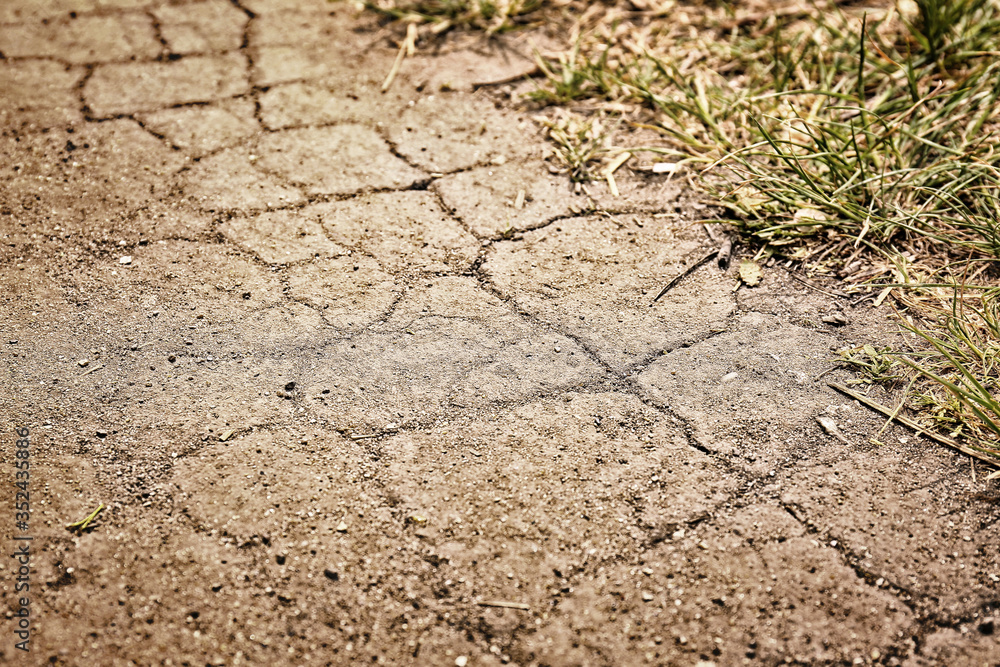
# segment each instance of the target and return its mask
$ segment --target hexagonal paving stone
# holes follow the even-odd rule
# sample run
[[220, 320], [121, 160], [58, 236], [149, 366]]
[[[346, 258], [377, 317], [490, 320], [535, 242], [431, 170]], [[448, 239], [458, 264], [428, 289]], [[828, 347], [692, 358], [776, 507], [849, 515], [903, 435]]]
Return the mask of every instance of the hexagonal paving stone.
[[80, 13], [101, 10], [115, 10], [140, 9], [148, 4], [148, 0], [32, 0], [31, 2], [19, 3], [12, 2], [0, 4], [0, 23], [12, 23], [38, 21], [54, 18], [74, 12]]
[[146, 128], [165, 137], [173, 144], [193, 155], [198, 156], [232, 145], [260, 130], [254, 115], [255, 105], [251, 99], [233, 99], [206, 105], [188, 106], [162, 110], [138, 116]]
[[[837, 450], [808, 464], [800, 464], [786, 474], [777, 488], [783, 501], [804, 521], [811, 521], [823, 535], [837, 540], [858, 557], [859, 567], [886, 586], [898, 588], [900, 596], [917, 609], [932, 610], [942, 622], [953, 623], [995, 603], [1000, 561], [994, 546], [1000, 538], [1000, 529], [988, 495], [976, 499], [977, 488], [967, 471], [957, 465], [959, 457], [933, 443], [907, 437], [908, 445], [863, 446], [843, 452]], [[928, 479], [925, 470], [948, 471]]]
[[530, 53], [524, 53], [518, 44], [502, 35], [496, 35], [490, 40], [478, 40], [469, 48], [455, 47], [433, 56], [418, 54], [407, 63], [406, 76], [412, 81], [420, 83], [423, 88], [433, 93], [446, 90], [469, 92], [479, 86], [522, 79], [537, 70], [537, 66]]
[[594, 216], [561, 220], [549, 226], [523, 235], [523, 239], [498, 243], [482, 267], [501, 293], [509, 295], [524, 309], [574, 335], [605, 362], [620, 370], [649, 356], [705, 336], [726, 326], [726, 318], [733, 312], [732, 283], [711, 266], [704, 267], [681, 282], [654, 305], [653, 298], [664, 284], [704, 251], [703, 239], [696, 230], [672, 226], [667, 220], [638, 216], [626, 218]]
[[458, 104], [451, 93], [420, 95], [403, 112], [400, 121], [388, 124], [389, 136], [398, 152], [425, 169], [435, 172], [450, 172], [499, 159], [508, 159], [529, 154], [542, 142], [536, 124], [525, 118], [498, 111], [493, 103], [485, 100], [463, 100], [463, 104]]
[[101, 65], [97, 68], [84, 87], [84, 98], [92, 110], [99, 116], [154, 110], [180, 104], [212, 101], [245, 93], [249, 90], [246, 57], [238, 52], [214, 56], [187, 56], [175, 61]]
[[26, 123], [39, 128], [80, 122], [84, 118], [80, 108], [79, 94], [77, 85], [86, 72], [81, 68], [73, 68], [51, 61], [13, 61], [6, 59], [0, 61], [0, 125], [5, 133]]
[[328, 240], [322, 227], [316, 220], [302, 214], [300, 209], [259, 213], [249, 217], [233, 217], [221, 226], [221, 231], [232, 240], [253, 252], [264, 261], [270, 264], [285, 264], [324, 255], [338, 255], [347, 250]]
[[520, 634], [511, 652], [545, 663], [565, 657], [581, 662], [596, 654], [616, 664], [640, 663], [690, 665], [709, 657], [712, 664], [737, 665], [759, 660], [761, 664], [865, 664], [873, 649], [883, 649], [914, 628], [914, 615], [894, 596], [869, 585], [844, 563], [837, 550], [815, 541], [779, 507], [753, 506], [697, 526], [682, 526], [639, 553], [637, 559], [620, 563], [612, 558], [562, 569], [561, 593], [546, 622], [536, 625], [534, 632]]
[[343, 245], [355, 248], [374, 257], [384, 266], [397, 270], [446, 271], [468, 267], [478, 254], [479, 242], [463, 229], [441, 208], [433, 194], [425, 191], [410, 191], [395, 193], [376, 193], [358, 196], [348, 200], [317, 205], [306, 209], [301, 213], [318, 216], [330, 238]]
[[791, 453], [786, 442], [790, 435], [805, 428], [818, 432], [815, 416], [838, 397], [826, 384], [815, 384], [813, 378], [828, 368], [836, 339], [824, 333], [787, 324], [769, 316], [751, 313], [741, 317], [723, 332], [706, 340], [674, 350], [652, 362], [638, 377], [639, 387], [657, 402], [667, 405], [690, 422], [698, 439], [704, 446], [728, 456], [744, 457], [755, 469], [764, 472]]
[[407, 294], [394, 308], [390, 317], [364, 334], [329, 347], [307, 364], [309, 407], [316, 416], [342, 427], [357, 429], [384, 429], [388, 423], [409, 421], [448, 410], [450, 405], [461, 408], [482, 408], [497, 402], [523, 401], [533, 395], [568, 388], [603, 377], [603, 371], [567, 337], [537, 330], [512, 313], [502, 302], [478, 288], [474, 278], [440, 278]]
[[[64, 231], [89, 233], [96, 228], [106, 228], [118, 215], [127, 215], [138, 206], [147, 204], [166, 192], [171, 176], [185, 165], [184, 157], [141, 128], [134, 120], [121, 119], [107, 122], [1, 140], [3, 144], [1, 151], [17, 168], [6, 178], [0, 180], [0, 195], [24, 222], [50, 221], [63, 226]], [[104, 214], [97, 224], [93, 219], [93, 200], [100, 201]]]
[[169, 4], [153, 8], [152, 13], [158, 18], [160, 31], [171, 53], [179, 54], [204, 53], [214, 51], [236, 50], [242, 46], [244, 30], [249, 19], [248, 15], [229, 2], [222, 0], [210, 0], [206, 2], [188, 3], [180, 5]]
[[296, 0], [284, 8], [272, 0], [265, 0], [266, 10], [256, 16], [248, 31], [248, 43], [251, 48], [282, 46], [299, 48], [335, 44], [342, 45], [342, 53], [360, 53], [374, 37], [372, 33], [365, 34], [360, 31], [355, 21], [347, 20], [341, 14], [346, 13], [343, 8], [331, 3], [323, 7], [321, 0], [314, 9], [323, 8], [327, 11], [313, 11]]
[[337, 80], [325, 79], [323, 83], [291, 83], [274, 85], [260, 95], [260, 117], [264, 125], [271, 129], [280, 129], [302, 125], [318, 125], [345, 122], [365, 122], [384, 113], [394, 106], [402, 106], [402, 101], [390, 94], [385, 96], [380, 90], [380, 83], [369, 70], [362, 68], [343, 75]]
[[350, 331], [360, 331], [382, 318], [389, 310], [404, 288], [373, 259], [362, 256], [352, 257], [349, 250], [342, 255], [332, 258], [319, 260], [290, 268], [288, 272], [289, 293], [291, 297], [315, 308], [325, 323], [338, 329]]
[[327, 44], [304, 49], [293, 46], [267, 46], [257, 47], [252, 50], [253, 56], [252, 80], [256, 86], [265, 87], [283, 83], [306, 81], [334, 76], [340, 68], [331, 65], [339, 59], [343, 59], [344, 55], [340, 48]]
[[[572, 189], [565, 177], [550, 174], [541, 160], [526, 163], [511, 162], [498, 166], [485, 166], [447, 176], [434, 182], [434, 187], [444, 201], [477, 236], [495, 238], [507, 233], [535, 228], [558, 217], [566, 216], [588, 204], [586, 198], [572, 195]], [[525, 193], [521, 208], [517, 208], [518, 196], [521, 191]]]
[[224, 150], [201, 160], [177, 178], [184, 195], [199, 207], [206, 210], [246, 209], [265, 209], [277, 206], [303, 202], [305, 198], [298, 189], [285, 184], [280, 180], [255, 168], [256, 156], [246, 148]]
[[355, 125], [342, 125], [330, 127], [294, 129], [265, 135], [260, 138], [257, 149], [260, 155], [259, 166], [305, 188], [309, 192], [315, 194], [348, 194], [359, 191], [386, 188], [405, 188], [423, 180], [427, 177], [393, 155], [384, 140], [373, 130]]

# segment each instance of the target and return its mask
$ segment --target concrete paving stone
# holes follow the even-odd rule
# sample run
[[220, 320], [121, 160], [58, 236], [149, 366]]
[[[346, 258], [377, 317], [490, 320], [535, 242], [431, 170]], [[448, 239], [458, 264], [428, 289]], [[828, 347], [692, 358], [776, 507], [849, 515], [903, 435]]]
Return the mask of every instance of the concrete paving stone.
[[400, 121], [388, 124], [388, 135], [398, 152], [414, 163], [429, 171], [446, 173], [493, 161], [500, 162], [530, 154], [542, 140], [536, 126], [530, 120], [497, 110], [493, 103], [485, 99], [465, 100], [463, 104], [457, 106], [455, 95], [448, 93], [418, 95], [403, 111]]
[[706, 340], [674, 350], [654, 360], [638, 377], [639, 387], [656, 402], [666, 405], [689, 421], [699, 442], [714, 451], [742, 462], [762, 474], [791, 454], [788, 437], [804, 430], [820, 446], [838, 442], [820, 432], [814, 418], [830, 404], [838, 402], [837, 395], [823, 383], [817, 383], [812, 379], [829, 367], [836, 338], [825, 333], [788, 324], [772, 316], [751, 313], [741, 316], [721, 333]]
[[[3, 335], [7, 337], [0, 350], [5, 376], [12, 383], [4, 387], [11, 390], [10, 400], [23, 393], [14, 390], [20, 384], [14, 380], [21, 377], [37, 386], [40, 381], [51, 382], [53, 375], [37, 365], [37, 360], [46, 358], [56, 350], [64, 347], [65, 343], [58, 334], [62, 322], [71, 315], [72, 309], [59, 282], [41, 263], [12, 259], [0, 263], [0, 280], [5, 287], [0, 296], [0, 316], [5, 323]], [[8, 340], [18, 340], [17, 345], [10, 345]]]
[[325, 77], [323, 83], [290, 83], [271, 86], [259, 96], [261, 122], [268, 128], [274, 130], [303, 125], [317, 125], [347, 122], [365, 123], [375, 118], [388, 116], [392, 108], [400, 108], [404, 103], [400, 97], [391, 91], [385, 94], [381, 93], [378, 77], [368, 68], [360, 68], [356, 71], [344, 72], [342, 77]]
[[80, 123], [83, 118], [77, 86], [84, 74], [84, 70], [49, 61], [39, 60], [14, 61], [5, 59], [0, 61], [0, 133], [5, 134], [25, 126], [29, 130]]
[[221, 0], [208, 0], [210, 1], [181, 4], [168, 4], [155, 7], [152, 12], [159, 22], [160, 33], [165, 41], [171, 54], [188, 54], [235, 50], [241, 48], [244, 33], [249, 17], [232, 3]]
[[[581, 209], [587, 205], [586, 198], [572, 195], [572, 189], [565, 178], [550, 174], [542, 161], [531, 160], [526, 162], [510, 162], [500, 165], [485, 166], [446, 176], [435, 181], [434, 187], [445, 203], [477, 236], [494, 238], [509, 233], [538, 227], [558, 217], [571, 215], [574, 209]], [[522, 209], [515, 208], [520, 190], [525, 193]]]
[[369, 257], [353, 256], [350, 250], [341, 255], [333, 258], [319, 260], [289, 268], [287, 277], [290, 296], [317, 309], [328, 326], [347, 331], [360, 331], [376, 322], [387, 313], [404, 288], [379, 263]]
[[[108, 269], [115, 268], [119, 275], [102, 286], [99, 282], [89, 283], [88, 288], [99, 293], [104, 289], [115, 291], [126, 290], [129, 294], [142, 295], [132, 306], [145, 314], [155, 310], [164, 311], [172, 304], [190, 304], [181, 309], [192, 314], [181, 322], [179, 327], [210, 325], [217, 317], [225, 317], [225, 312], [244, 313], [250, 309], [279, 306], [283, 300], [281, 283], [272, 271], [232, 248], [218, 243], [209, 244], [202, 241], [171, 240], [154, 242], [144, 246], [130, 248], [127, 252], [132, 258], [131, 265], [118, 265], [119, 255], [112, 256], [99, 265], [94, 275], [95, 281], [107, 280]], [[162, 318], [154, 322], [158, 325], [172, 316], [161, 311]], [[251, 298], [243, 298], [249, 292]]]
[[[735, 516], [715, 518], [711, 523], [679, 529], [632, 561], [598, 563], [572, 569], [546, 622], [536, 625], [533, 632], [519, 632], [509, 654], [519, 662], [559, 662], [564, 658], [583, 663], [597, 655], [605, 663], [694, 664], [707, 658], [713, 664], [732, 665], [759, 662], [763, 664], [869, 664], [870, 650], [891, 644], [912, 625], [912, 614], [891, 595], [868, 586], [841, 559], [836, 550], [812, 541], [779, 507], [763, 506], [739, 511]], [[778, 535], [776, 540], [761, 534], [761, 523]]]
[[304, 210], [303, 214], [318, 215], [328, 236], [335, 242], [374, 257], [384, 266], [394, 271], [446, 271], [467, 269], [478, 255], [479, 242], [444, 211], [433, 194], [425, 191], [409, 191], [394, 193], [376, 193], [358, 196], [348, 200], [315, 205]]
[[430, 93], [449, 91], [469, 92], [480, 86], [521, 79], [536, 71], [537, 67], [531, 55], [532, 46], [513, 38], [501, 36], [489, 40], [476, 37], [465, 40], [465, 44], [451, 45], [448, 50], [430, 55], [417, 53], [413, 58], [408, 58], [401, 71], [407, 79]]
[[[386, 495], [395, 499], [403, 516], [424, 518], [410, 529], [417, 530], [436, 558], [445, 559], [451, 568], [474, 576], [474, 587], [454, 592], [474, 600], [509, 600], [528, 605], [534, 613], [563, 614], [557, 589], [581, 570], [591, 572], [645, 542], [646, 532], [635, 524], [636, 497], [661, 489], [665, 498], [657, 510], [664, 519], [682, 524], [704, 513], [731, 490], [733, 483], [720, 477], [709, 458], [688, 446], [677, 425], [627, 394], [574, 394], [537, 400], [487, 418], [458, 417], [436, 424], [432, 430], [404, 432], [379, 443], [380, 461], [385, 462]], [[482, 628], [487, 636], [503, 636], [489, 620], [495, 612], [485, 609], [472, 609], [473, 627]]]
[[157, 38], [151, 18], [143, 13], [124, 13], [109, 16], [93, 15], [74, 16], [66, 15], [53, 20], [0, 26], [0, 51], [8, 58], [48, 57], [72, 64], [86, 64], [132, 60], [147, 60], [155, 58], [161, 53], [162, 46]]
[[21, 23], [46, 20], [73, 12], [81, 13], [108, 10], [125, 10], [140, 9], [149, 4], [149, 0], [33, 0], [29, 2], [8, 2], [0, 5], [0, 23]]
[[[167, 192], [169, 177], [183, 166], [185, 158], [145, 131], [135, 121], [122, 119], [44, 133], [0, 138], [1, 150], [13, 167], [0, 180], [0, 194], [13, 215], [23, 222], [43, 226], [40, 231], [78, 234], [112, 226], [119, 217]], [[101, 202], [100, 213], [95, 216], [94, 201]]]
[[[822, 317], [835, 312], [843, 312], [851, 300], [858, 298], [856, 294], [849, 300], [844, 300], [833, 297], [817, 300], [815, 291], [809, 291], [800, 283], [791, 278], [789, 273], [779, 267], [765, 267], [762, 281], [753, 289], [741, 289], [736, 296], [742, 308], [758, 312], [771, 314], [802, 323], [809, 322], [816, 326], [823, 326]], [[820, 285], [822, 279], [814, 280], [815, 284]], [[865, 308], [870, 309], [870, 303], [866, 303]]]
[[191, 165], [191, 169], [179, 175], [177, 181], [184, 194], [196, 206], [205, 210], [234, 210], [263, 209], [305, 202], [305, 198], [297, 188], [286, 184], [280, 179], [259, 170], [255, 166], [258, 162], [256, 154], [245, 148], [224, 149]]
[[323, 227], [315, 218], [305, 215], [302, 209], [264, 212], [250, 216], [232, 217], [219, 228], [229, 239], [247, 249], [268, 264], [287, 264], [317, 257], [343, 254], [347, 249], [332, 242], [324, 233]]
[[[587, 344], [606, 363], [620, 369], [726, 327], [726, 318], [733, 312], [732, 283], [713, 266], [703, 267], [680, 283], [654, 305], [650, 304], [663, 285], [704, 252], [703, 238], [697, 230], [651, 216], [618, 217], [592, 216], [565, 219], [523, 235], [522, 239], [497, 243], [482, 268], [502, 294], [511, 296], [520, 307]], [[696, 309], [689, 305], [695, 300], [700, 304]]]
[[237, 143], [259, 131], [260, 127], [254, 116], [256, 104], [250, 99], [229, 99], [205, 105], [185, 106], [136, 115], [147, 129], [164, 137], [174, 145], [180, 147], [188, 154], [197, 157]]
[[283, 9], [274, 2], [266, 2], [267, 9], [255, 17], [248, 30], [248, 45], [252, 48], [283, 46], [300, 48], [336, 44], [342, 47], [341, 60], [344, 54], [353, 53], [357, 54], [365, 50], [371, 45], [372, 33], [363, 29], [356, 20], [347, 20], [350, 10], [333, 3], [320, 1], [311, 7], [307, 3], [293, 2]]
[[[736, 483], [722, 478], [711, 459], [689, 446], [678, 425], [632, 396], [612, 393], [570, 394], [526, 403], [487, 419], [457, 419], [424, 432], [411, 430], [380, 443], [388, 464], [386, 486], [406, 511], [427, 517], [427, 540], [449, 550], [453, 565], [473, 568], [476, 554], [485, 555], [499, 542], [506, 542], [510, 558], [519, 562], [490, 567], [487, 557], [477, 575], [481, 595], [489, 600], [491, 586], [498, 598], [507, 585], [506, 566], [527, 574], [544, 562], [574, 557], [595, 563], [613, 559], [647, 540], [647, 532], [633, 520], [642, 503], [636, 500], [654, 493], [663, 497], [653, 510], [663, 522], [683, 524], [707, 512], [733, 489]], [[494, 505], [501, 504], [506, 521], [491, 520]], [[543, 473], [549, 461], [558, 461], [558, 469]], [[569, 476], [575, 481], [572, 490], [566, 486]], [[525, 600], [541, 607], [544, 600]]]
[[[407, 620], [409, 630], [420, 635], [421, 655], [435, 664], [451, 650], [449, 662], [458, 654], [491, 656], [448, 624], [442, 632], [433, 627], [438, 616], [453, 607], [444, 580], [454, 571], [415, 537], [394, 496], [386, 493], [382, 484], [374, 483], [384, 466], [368, 442], [352, 442], [335, 433], [298, 428], [283, 428], [238, 435], [228, 443], [212, 445], [179, 460], [174, 478], [175, 505], [198, 529], [228, 536], [222, 541], [255, 558], [235, 573], [223, 568], [215, 571], [220, 595], [247, 603], [244, 593], [254, 593], [254, 629], [244, 628], [242, 637], [227, 638], [234, 648], [248, 644], [248, 654], [285, 664], [291, 644], [307, 663], [319, 651], [323, 662], [334, 658], [340, 665], [371, 661], [372, 654], [393, 665], [412, 660], [413, 648], [399, 641], [395, 625], [377, 622], [383, 612]], [[225, 496], [241, 502], [224, 505], [216, 501], [215, 488], [225, 489]], [[294, 623], [294, 637], [270, 628], [287, 628]], [[252, 586], [239, 574], [257, 572]], [[273, 583], [260, 594], [262, 577]], [[289, 616], [288, 604], [302, 611]], [[212, 627], [227, 621], [211, 619]], [[499, 664], [482, 659], [477, 664]], [[270, 464], [260, 465], [262, 455]], [[162, 611], [154, 608], [158, 620]]]
[[131, 246], [143, 241], [148, 242], [171, 239], [180, 239], [193, 240], [210, 232], [215, 221], [214, 217], [180, 204], [175, 201], [162, 200], [150, 203], [123, 216], [129, 223], [117, 234]]
[[996, 637], [996, 625], [999, 620], [994, 610], [993, 616], [981, 617], [962, 624], [961, 628], [941, 628], [929, 635], [924, 637], [918, 650], [903, 662], [904, 667], [936, 667], [942, 665], [966, 665], [977, 667], [989, 667], [1000, 664], [1000, 649]]
[[[125, 375], [121, 384], [129, 384], [130, 418], [176, 430], [183, 435], [171, 450], [164, 449], [164, 457], [201, 444], [200, 435], [211, 429], [216, 435], [230, 428], [242, 428], [290, 419], [297, 408], [275, 393], [286, 383], [281, 374], [288, 374], [288, 360], [254, 356], [234, 359], [228, 350], [208, 346], [214, 353], [207, 354], [205, 349], [193, 352], [178, 339], [168, 349], [140, 358], [133, 371]], [[261, 377], [283, 381], [273, 387], [265, 387]], [[176, 362], [168, 363], [165, 352], [174, 353]], [[205, 356], [212, 356], [214, 361], [205, 361]], [[167, 347], [164, 341], [158, 347]], [[146, 387], [148, 381], [153, 387]]]
[[96, 68], [93, 75], [84, 86], [84, 99], [96, 115], [105, 116], [155, 110], [175, 105], [199, 102], [207, 102], [243, 94], [249, 91], [246, 57], [238, 52], [214, 56], [188, 56], [169, 62], [152, 62], [102, 65]]
[[[901, 595], [919, 610], [934, 610], [943, 623], [953, 623], [996, 601], [996, 577], [1000, 577], [1000, 559], [994, 546], [1000, 538], [1000, 528], [987, 500], [974, 499], [979, 487], [973, 483], [970, 474], [953, 463], [956, 457], [931, 442], [909, 440], [909, 446], [896, 444], [833, 455], [790, 471], [780, 489], [782, 502], [792, 507], [801, 519], [812, 521], [827, 539], [834, 539], [859, 556], [861, 569], [902, 591]], [[926, 470], [951, 470], [927, 478]], [[876, 503], [871, 500], [873, 494], [881, 500]]]
[[513, 314], [501, 301], [479, 289], [474, 278], [440, 278], [406, 294], [386, 321], [363, 334], [324, 349], [305, 369], [309, 381], [303, 383], [312, 415], [345, 428], [382, 430], [390, 423], [404, 423], [458, 408], [481, 409], [499, 402], [522, 401], [536, 394], [572, 387], [604, 376], [602, 371], [570, 339], [557, 334], [538, 331]]
[[258, 140], [259, 167], [303, 187], [308, 193], [316, 195], [349, 194], [361, 191], [386, 188], [405, 189], [425, 179], [425, 174], [411, 167], [391, 153], [388, 145], [374, 130], [356, 125], [339, 125], [330, 127], [293, 129], [264, 135]]
[[334, 44], [320, 44], [306, 48], [301, 48], [294, 46], [271, 46], [253, 47], [251, 51], [253, 66], [251, 75], [253, 83], [261, 88], [284, 83], [320, 80], [336, 75], [338, 71], [343, 72], [344, 53]]

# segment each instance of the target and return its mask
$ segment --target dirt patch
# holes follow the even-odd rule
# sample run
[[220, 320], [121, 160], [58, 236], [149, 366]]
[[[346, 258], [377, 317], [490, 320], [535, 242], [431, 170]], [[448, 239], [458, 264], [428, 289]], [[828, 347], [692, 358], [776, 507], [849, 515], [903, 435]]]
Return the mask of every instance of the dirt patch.
[[[14, 427], [30, 429], [32, 514], [27, 526], [0, 512], [2, 539], [32, 535], [30, 653], [19, 651], [5, 630], [0, 662], [24, 664], [373, 664], [496, 665], [993, 664], [998, 597], [996, 488], [977, 467], [895, 426], [870, 443], [883, 421], [825, 385], [840, 346], [889, 336], [882, 311], [807, 287], [771, 266], [757, 289], [739, 285], [734, 271], [706, 262], [654, 302], [663, 286], [718, 246], [697, 222], [706, 212], [674, 179], [621, 167], [618, 196], [600, 182], [576, 189], [551, 159], [534, 122], [516, 108], [498, 108], [480, 84], [531, 71], [522, 41], [452, 42], [406, 62], [389, 93], [378, 91], [399, 46], [368, 19], [321, 1], [165, 4], [58, 1], [0, 8], [0, 117], [5, 165], [0, 172], [0, 304], [4, 448], [14, 451]], [[0, 588], [7, 631], [20, 607], [13, 560], [0, 564]], [[105, 504], [92, 529], [77, 535], [65, 528]], [[9, 491], [17, 480], [10, 454], [0, 476]], [[837, 421], [840, 439], [820, 428], [819, 415]], [[836, 311], [848, 324], [823, 322]]]

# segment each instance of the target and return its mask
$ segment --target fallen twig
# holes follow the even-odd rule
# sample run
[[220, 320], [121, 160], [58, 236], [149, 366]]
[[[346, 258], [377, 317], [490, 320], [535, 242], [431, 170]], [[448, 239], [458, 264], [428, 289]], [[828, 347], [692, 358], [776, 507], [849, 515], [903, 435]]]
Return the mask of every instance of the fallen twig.
[[688, 276], [699, 267], [718, 255], [720, 250], [713, 250], [698, 260], [669, 282], [653, 300], [653, 304], [684, 278]]
[[882, 405], [863, 395], [853, 391], [844, 386], [837, 383], [829, 382], [828, 386], [858, 401], [864, 405], [916, 431], [918, 435], [923, 435], [945, 446], [996, 467], [1000, 467], [1000, 460], [987, 454], [982, 453], [970, 447], [961, 444], [951, 439], [933, 432], [917, 422], [904, 416], [894, 415], [894, 410]]
[[411, 23], [407, 25], [407, 31], [396, 58], [388, 74], [381, 87], [382, 92], [387, 91], [393, 82], [398, 73], [404, 58], [408, 55], [412, 55], [414, 52], [418, 31], [415, 23]]
[[727, 235], [721, 244], [717, 253], [718, 257], [717, 262], [720, 269], [725, 270], [728, 268], [731, 258], [733, 247], [733, 238]]
[[482, 601], [477, 603], [480, 606], [486, 607], [505, 608], [526, 611], [530, 611], [529, 605], [521, 603], [502, 601]]

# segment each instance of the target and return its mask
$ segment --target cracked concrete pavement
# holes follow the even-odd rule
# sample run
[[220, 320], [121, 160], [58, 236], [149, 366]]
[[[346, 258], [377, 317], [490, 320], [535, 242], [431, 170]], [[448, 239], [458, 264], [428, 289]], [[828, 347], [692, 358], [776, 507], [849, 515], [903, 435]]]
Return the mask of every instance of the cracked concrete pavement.
[[[996, 666], [1000, 528], [997, 490], [964, 460], [893, 425], [872, 445], [882, 420], [826, 386], [838, 347], [892, 336], [884, 311], [808, 290], [774, 265], [759, 288], [738, 288], [733, 274], [706, 264], [653, 305], [661, 286], [714, 246], [697, 221], [705, 208], [681, 182], [623, 167], [616, 198], [600, 182], [579, 193], [552, 169], [542, 134], [507, 82], [533, 69], [527, 37], [455, 36], [407, 61], [389, 93], [379, 87], [396, 54], [391, 32], [345, 5], [312, 0], [20, 0], [0, 4], [0, 287], [3, 423], [4, 550], [31, 534], [30, 651], [15, 648], [17, 561], [0, 563], [4, 619], [0, 663], [29, 665], [344, 665], [821, 665]], [[30, 430], [30, 526], [15, 523], [15, 427]], [[107, 504], [93, 529], [77, 535], [64, 526]], [[831, 438], [815, 422], [820, 413], [838, 420], [847, 443]], [[850, 321], [839, 329], [821, 321], [834, 310]]]

